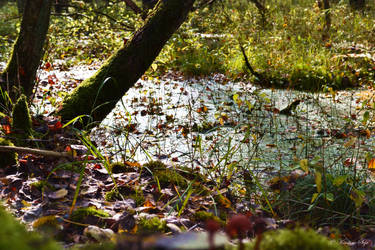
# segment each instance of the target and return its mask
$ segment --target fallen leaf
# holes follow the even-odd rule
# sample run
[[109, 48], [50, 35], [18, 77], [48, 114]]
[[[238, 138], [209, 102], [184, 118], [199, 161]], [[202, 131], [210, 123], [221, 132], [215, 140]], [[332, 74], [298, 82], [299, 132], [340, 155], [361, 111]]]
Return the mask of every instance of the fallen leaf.
[[68, 193], [69, 192], [65, 189], [63, 188], [61, 189], [49, 194], [48, 197], [51, 199], [61, 199], [65, 197]]

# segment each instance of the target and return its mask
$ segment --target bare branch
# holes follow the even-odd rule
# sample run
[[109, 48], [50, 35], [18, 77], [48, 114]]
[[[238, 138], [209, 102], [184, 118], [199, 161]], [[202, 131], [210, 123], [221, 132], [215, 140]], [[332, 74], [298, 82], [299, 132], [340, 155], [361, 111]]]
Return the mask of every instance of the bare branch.
[[73, 158], [72, 154], [68, 152], [57, 152], [53, 151], [36, 149], [23, 147], [9, 146], [0, 146], [0, 152], [12, 152], [23, 153], [27, 153], [45, 156], [60, 158], [68, 158], [66, 159], [72, 160]]

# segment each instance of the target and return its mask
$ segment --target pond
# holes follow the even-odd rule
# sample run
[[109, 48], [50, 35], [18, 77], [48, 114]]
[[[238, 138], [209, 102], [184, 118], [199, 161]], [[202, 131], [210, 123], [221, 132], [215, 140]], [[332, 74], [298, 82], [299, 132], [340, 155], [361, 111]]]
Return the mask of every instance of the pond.
[[[136, 161], [142, 163], [152, 160], [160, 160], [170, 165], [187, 167], [209, 173], [211, 178], [221, 181], [227, 176], [240, 175], [243, 170], [249, 170], [260, 178], [268, 178], [281, 172], [300, 168], [300, 160], [307, 159], [313, 164], [340, 171], [353, 170], [366, 174], [368, 161], [374, 156], [373, 114], [373, 90], [369, 88], [335, 92], [329, 89], [324, 93], [307, 93], [291, 90], [263, 89], [246, 82], [233, 82], [220, 74], [207, 78], [196, 78], [187, 80], [175, 73], [171, 73], [161, 79], [141, 79], [127, 93], [102, 123], [90, 134], [101, 151], [115, 161]], [[39, 72], [40, 88], [36, 95], [34, 112], [47, 113], [53, 110], [51, 104], [60, 102], [63, 91], [69, 91], [95, 72], [98, 66], [77, 66], [68, 71], [52, 70]], [[291, 108], [289, 114], [284, 114], [287, 107]]]

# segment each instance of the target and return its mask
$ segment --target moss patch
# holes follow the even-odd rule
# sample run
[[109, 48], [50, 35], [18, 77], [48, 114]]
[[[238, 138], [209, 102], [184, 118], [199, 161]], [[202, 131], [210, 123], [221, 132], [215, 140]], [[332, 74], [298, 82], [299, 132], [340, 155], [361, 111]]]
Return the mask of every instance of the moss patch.
[[87, 217], [91, 216], [98, 217], [109, 217], [110, 215], [106, 212], [102, 210], [94, 208], [95, 207], [86, 207], [84, 208], [79, 208], [73, 212], [71, 216], [71, 220], [78, 222], [80, 222], [84, 221]]
[[181, 188], [186, 188], [188, 185], [188, 181], [181, 175], [174, 170], [170, 169], [168, 169], [166, 165], [163, 163], [159, 161], [152, 161], [148, 163], [143, 165], [143, 167], [149, 169], [152, 173], [155, 182], [159, 182], [159, 183], [162, 188], [167, 187], [172, 184], [173, 184], [180, 187]]
[[0, 206], [0, 220], [2, 224], [0, 228], [0, 249], [21, 249], [26, 250], [39, 249], [46, 250], [63, 249], [57, 243], [49, 239], [44, 238], [38, 234], [34, 232], [29, 232], [7, 212], [6, 212], [4, 208]]
[[160, 232], [158, 233], [162, 233], [166, 232], [167, 227], [166, 226], [166, 221], [162, 220], [157, 217], [152, 217], [154, 218], [149, 219], [145, 217], [142, 217], [139, 222], [138, 227], [138, 232], [145, 234], [153, 233]]
[[30, 134], [32, 127], [32, 123], [27, 101], [27, 99], [25, 95], [21, 95], [14, 106], [12, 112], [12, 119], [13, 117], [12, 124], [12, 129], [17, 132], [21, 132], [25, 134]]
[[105, 194], [105, 200], [108, 201], [113, 201], [125, 199], [133, 199], [138, 207], [141, 205], [145, 202], [145, 198], [141, 189], [139, 188], [135, 190], [130, 187], [126, 186], [121, 186], [117, 188], [118, 189], [114, 188]]
[[198, 222], [207, 222], [209, 220], [213, 220], [217, 222], [222, 226], [226, 225], [225, 224], [225, 222], [218, 217], [216, 216], [212, 213], [204, 211], [198, 211], [193, 215], [193, 219]]
[[92, 243], [90, 243], [83, 245], [75, 246], [74, 245], [72, 249], [75, 250], [109, 250], [114, 249], [112, 250], [118, 249], [118, 248], [114, 242], [101, 242], [96, 244]]
[[111, 172], [117, 174], [115, 173], [120, 173], [133, 172], [134, 170], [135, 169], [125, 164], [120, 162], [115, 162], [117, 163], [113, 163], [109, 165], [109, 168]]
[[[290, 250], [317, 249], [332, 250], [349, 249], [341, 245], [337, 242], [317, 233], [310, 229], [296, 228], [298, 229], [292, 230], [286, 229], [268, 232], [264, 234], [259, 249], [266, 250]], [[247, 245], [245, 249], [254, 249], [255, 242], [254, 241]], [[230, 247], [229, 249], [237, 249], [237, 247]]]
[[[13, 152], [0, 152], [0, 167], [3, 167], [11, 165], [17, 164], [18, 160], [18, 154]], [[0, 138], [0, 145], [3, 146], [14, 146], [14, 144], [6, 139]]]

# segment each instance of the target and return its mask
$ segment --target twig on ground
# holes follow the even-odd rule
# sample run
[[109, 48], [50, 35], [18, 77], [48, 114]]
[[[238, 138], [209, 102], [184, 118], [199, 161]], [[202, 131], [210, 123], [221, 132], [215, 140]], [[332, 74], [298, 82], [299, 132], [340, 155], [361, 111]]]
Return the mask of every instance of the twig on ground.
[[0, 146], [0, 152], [9, 152], [26, 153], [35, 154], [45, 156], [60, 158], [67, 158], [72, 161], [73, 157], [72, 153], [68, 152], [58, 152], [46, 150], [36, 149], [24, 147], [8, 146]]

